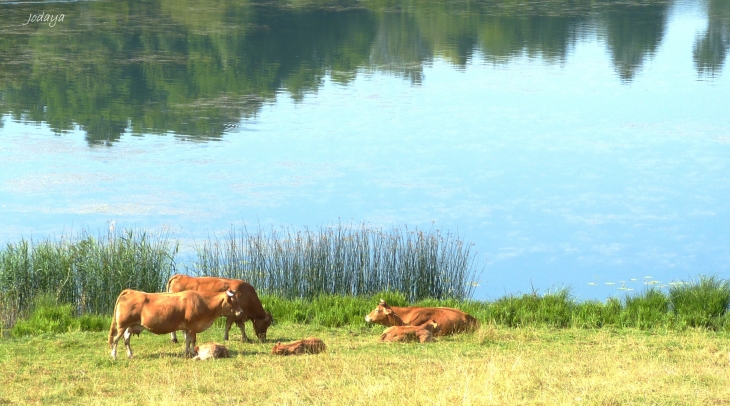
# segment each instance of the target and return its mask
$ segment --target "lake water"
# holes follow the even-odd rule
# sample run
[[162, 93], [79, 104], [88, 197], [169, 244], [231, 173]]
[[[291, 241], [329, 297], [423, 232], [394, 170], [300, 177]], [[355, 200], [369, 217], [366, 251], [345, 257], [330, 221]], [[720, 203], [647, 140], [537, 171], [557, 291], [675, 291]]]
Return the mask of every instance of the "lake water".
[[730, 2], [725, 0], [689, 1], [440, 1], [278, 2], [149, 0], [104, 2], [0, 2], [0, 241], [10, 242], [25, 238], [43, 239], [84, 230], [104, 232], [109, 225], [170, 231], [186, 247], [239, 225], [309, 228], [345, 223], [447, 230], [474, 244], [478, 268], [485, 268], [474, 296], [480, 300], [570, 285], [576, 297], [603, 299], [704, 274], [730, 278], [730, 78], [726, 63], [730, 42]]

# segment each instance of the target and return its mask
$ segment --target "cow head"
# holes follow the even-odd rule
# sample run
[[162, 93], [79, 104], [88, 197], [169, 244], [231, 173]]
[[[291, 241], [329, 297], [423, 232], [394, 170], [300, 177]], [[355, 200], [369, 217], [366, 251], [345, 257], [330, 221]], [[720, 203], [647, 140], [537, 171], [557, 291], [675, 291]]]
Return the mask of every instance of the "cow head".
[[423, 325], [424, 328], [433, 334], [437, 334], [439, 330], [439, 326], [437, 322], [435, 320], [431, 320]]
[[281, 344], [281, 342], [277, 342], [275, 346], [272, 349], [272, 350], [271, 354], [275, 354], [279, 355], [284, 354], [286, 353], [286, 349], [284, 345], [283, 347]]
[[404, 325], [400, 318], [382, 298], [380, 302], [372, 312], [365, 317], [365, 321], [367, 322], [379, 324], [386, 326], [391, 326]]
[[252, 321], [255, 333], [261, 342], [266, 342], [266, 334], [267, 330], [273, 321], [273, 317], [270, 313], [266, 312], [266, 316], [263, 318], [253, 318]]
[[[244, 313], [239, 303], [237, 298], [236, 291], [232, 290], [228, 290], [226, 293], [226, 307], [231, 306], [226, 312], [237, 317], [239, 317]], [[227, 315], [229, 314], [224, 314]]]

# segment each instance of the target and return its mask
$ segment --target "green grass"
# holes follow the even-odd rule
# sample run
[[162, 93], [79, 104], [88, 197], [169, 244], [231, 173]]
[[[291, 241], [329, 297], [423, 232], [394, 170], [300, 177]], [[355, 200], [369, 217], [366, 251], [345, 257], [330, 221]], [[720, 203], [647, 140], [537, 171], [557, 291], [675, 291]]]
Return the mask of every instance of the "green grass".
[[730, 304], [730, 281], [708, 276], [700, 276], [699, 278], [685, 283], [674, 284], [669, 291], [669, 299], [674, 314], [679, 324], [683, 326], [696, 327], [702, 327], [714, 329], [720, 329], [727, 325], [727, 311]]
[[[180, 404], [337, 405], [341, 404], [438, 405], [570, 404], [605, 405], [673, 404], [690, 405], [727, 404], [730, 400], [728, 365], [729, 335], [705, 330], [661, 331], [650, 334], [638, 329], [595, 329], [509, 328], [484, 325], [474, 333], [439, 338], [434, 344], [379, 343], [382, 326], [329, 328], [318, 325], [285, 322], [271, 327], [268, 343], [242, 343], [237, 333], [226, 344], [233, 358], [198, 362], [183, 358], [183, 344], [171, 344], [167, 335], [155, 335], [145, 332], [131, 339], [136, 358], [111, 361], [105, 332], [78, 332], [4, 339], [0, 346], [0, 404], [45, 405], [167, 405]], [[325, 354], [294, 357], [271, 356], [270, 351], [276, 341], [286, 342], [311, 336], [319, 337], [328, 345]], [[222, 328], [214, 327], [199, 335], [199, 343], [213, 341], [221, 343]]]
[[28, 318], [19, 320], [10, 330], [11, 336], [18, 337], [33, 335], [42, 335], [80, 331], [103, 331], [108, 329], [111, 317], [86, 314], [77, 317], [72, 305], [68, 304], [58, 305], [52, 296], [46, 295], [37, 298], [34, 302], [33, 310]]

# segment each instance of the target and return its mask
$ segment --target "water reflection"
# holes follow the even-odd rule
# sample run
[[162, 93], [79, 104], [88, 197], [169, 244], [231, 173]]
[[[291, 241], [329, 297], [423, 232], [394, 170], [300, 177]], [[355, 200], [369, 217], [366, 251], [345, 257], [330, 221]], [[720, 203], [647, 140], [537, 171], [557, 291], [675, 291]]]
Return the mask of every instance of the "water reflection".
[[606, 45], [609, 50], [614, 67], [622, 81], [631, 81], [646, 58], [654, 55], [661, 41], [665, 31], [668, 8], [666, 4], [658, 3], [645, 4], [624, 6], [620, 5], [615, 5], [609, 8], [601, 18], [601, 22], [604, 27]]
[[730, 46], [730, 2], [725, 0], [709, 0], [707, 7], [708, 11], [708, 25], [706, 31], [696, 39], [693, 51], [693, 59], [699, 75], [713, 77], [719, 73], [723, 67], [728, 50]]
[[[266, 102], [272, 102], [282, 88], [296, 100], [318, 90], [327, 75], [345, 85], [362, 72], [388, 72], [418, 84], [423, 81], [423, 67], [439, 56], [462, 68], [477, 55], [489, 63], [506, 64], [516, 57], [540, 58], [545, 64], [564, 64], [578, 41], [596, 36], [604, 42], [618, 77], [628, 85], [661, 44], [672, 2], [652, 0], [623, 2], [578, 0], [528, 1], [497, 0], [470, 2], [371, 1], [357, 2], [262, 2], [144, 0], [108, 3], [53, 3], [45, 12], [68, 16], [52, 28], [43, 24], [20, 25], [39, 10], [37, 4], [4, 4], [0, 40], [0, 108], [16, 120], [47, 123], [58, 134], [81, 126], [89, 143], [111, 145], [124, 134], [173, 133], [199, 140], [216, 140], [243, 118], [255, 116]], [[708, 30], [694, 42], [693, 56], [698, 75], [712, 77], [721, 72], [730, 42], [729, 4], [724, 0], [710, 0], [707, 4]]]

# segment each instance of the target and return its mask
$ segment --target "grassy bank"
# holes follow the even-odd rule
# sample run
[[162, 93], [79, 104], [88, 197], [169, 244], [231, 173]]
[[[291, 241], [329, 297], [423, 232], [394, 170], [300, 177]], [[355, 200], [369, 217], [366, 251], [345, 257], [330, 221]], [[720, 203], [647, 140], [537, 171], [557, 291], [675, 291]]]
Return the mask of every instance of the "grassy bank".
[[177, 243], [164, 234], [153, 234], [142, 231], [128, 230], [115, 232], [111, 230], [107, 235], [94, 236], [85, 232], [73, 237], [64, 236], [57, 240], [46, 239], [41, 241], [25, 240], [8, 244], [0, 250], [0, 328], [13, 326], [18, 318], [27, 316], [37, 298], [50, 296], [59, 303], [71, 305], [76, 314], [110, 314], [119, 293], [126, 287], [151, 292], [162, 291], [174, 268]]
[[164, 232], [149, 232], [142, 230], [111, 230], [106, 234], [94, 236], [86, 232], [77, 235], [39, 241], [23, 240], [0, 247], [0, 329], [12, 327], [18, 318], [27, 316], [35, 298], [42, 296], [52, 296], [60, 303], [71, 305], [77, 314], [109, 314], [119, 293], [126, 288], [152, 292], [163, 291], [167, 280], [173, 272], [183, 272], [194, 275], [216, 275], [247, 280], [255, 286], [258, 292], [291, 299], [300, 298], [310, 299], [323, 295], [363, 296], [386, 290], [400, 292], [411, 301], [428, 297], [442, 299], [465, 299], [470, 297], [477, 271], [474, 267], [474, 255], [467, 244], [454, 235], [437, 230], [423, 231], [404, 228], [383, 229], [338, 224], [313, 231], [286, 229], [250, 232], [244, 227], [239, 230], [232, 229], [228, 238], [212, 238], [195, 247], [198, 253], [197, 258], [187, 262], [177, 256], [179, 243]]
[[[364, 327], [363, 318], [381, 298], [396, 306], [412, 305], [457, 307], [475, 316], [484, 324], [516, 328], [606, 328], [670, 329], [703, 328], [718, 331], [729, 330], [730, 281], [712, 277], [703, 277], [671, 285], [667, 291], [653, 288], [605, 301], [575, 301], [566, 289], [541, 294], [508, 295], [493, 301], [470, 301], [470, 282], [475, 276], [473, 257], [466, 244], [449, 234], [435, 230], [428, 233], [396, 229], [387, 231], [338, 225], [313, 232], [295, 232], [288, 230], [250, 233], [244, 228], [221, 240], [211, 239], [200, 246], [198, 260], [191, 265], [201, 275], [221, 275], [249, 280], [256, 288], [266, 307], [278, 321], [334, 327]], [[165, 235], [129, 230], [112, 232], [105, 236], [94, 237], [84, 233], [77, 237], [36, 243], [23, 240], [0, 249], [0, 338], [11, 331], [16, 337], [45, 331], [45, 325], [53, 326], [47, 331], [95, 330], [99, 324], [92, 317], [110, 315], [118, 293], [127, 288], [153, 292], [163, 291], [168, 277], [182, 268], [176, 262], [177, 242]], [[71, 319], [84, 315], [83, 321], [47, 322], [47, 318], [29, 317], [40, 301], [40, 307], [61, 306]], [[46, 309], [45, 314], [54, 315], [54, 309]]]
[[[700, 405], [730, 403], [729, 334], [692, 329], [683, 332], [663, 330], [649, 332], [633, 329], [597, 329], [506, 328], [486, 325], [474, 333], [442, 338], [431, 344], [378, 343], [382, 327], [336, 328], [280, 322], [269, 330], [269, 343], [241, 343], [236, 333], [228, 344], [232, 358], [200, 363], [182, 358], [183, 344], [171, 344], [166, 335], [156, 336], [146, 332], [132, 339], [135, 359], [111, 362], [105, 332], [61, 334], [5, 340], [0, 347], [0, 404], [150, 405], [195, 404], [238, 404], [293, 405], [313, 404], [472, 405], [537, 404], [554, 405]], [[287, 341], [316, 335], [328, 345], [327, 353], [315, 356], [279, 357], [268, 354], [275, 341]], [[199, 341], [220, 341], [223, 329], [215, 327], [200, 335]]]
[[[483, 324], [503, 328], [600, 329], [683, 330], [694, 328], [730, 332], [730, 316], [727, 311], [730, 300], [730, 287], [729, 282], [712, 277], [701, 277], [695, 280], [676, 285], [668, 293], [652, 288], [620, 299], [612, 298], [604, 302], [574, 300], [566, 289], [541, 295], [533, 294], [507, 296], [494, 301], [470, 301], [426, 299], [410, 303], [403, 293], [395, 292], [382, 292], [369, 296], [322, 295], [311, 299], [303, 298], [289, 299], [274, 295], [259, 295], [264, 307], [273, 315], [276, 322], [318, 326], [324, 328], [366, 328], [364, 318], [382, 298], [393, 306], [455, 307], [472, 314]], [[43, 295], [34, 300], [32, 309], [27, 317], [17, 321], [13, 327], [0, 331], [0, 336], [20, 336], [79, 331], [105, 331], [108, 327], [108, 315], [78, 315], [72, 305], [57, 302], [52, 295]]]

